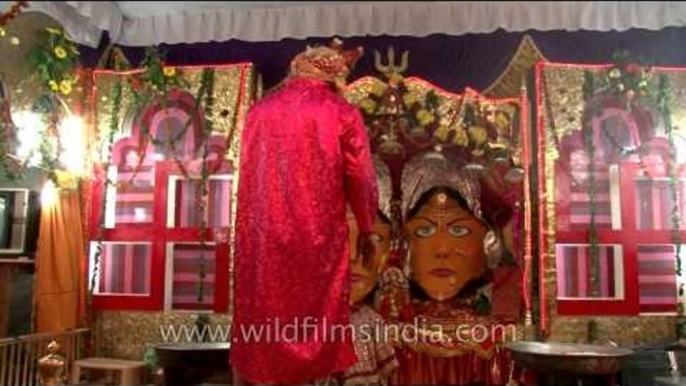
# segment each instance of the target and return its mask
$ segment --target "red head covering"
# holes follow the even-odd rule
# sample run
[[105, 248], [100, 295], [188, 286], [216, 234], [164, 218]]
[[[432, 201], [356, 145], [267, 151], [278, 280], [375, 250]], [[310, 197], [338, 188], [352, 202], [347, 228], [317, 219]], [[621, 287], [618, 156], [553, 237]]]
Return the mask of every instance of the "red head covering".
[[334, 39], [328, 47], [322, 46], [312, 48], [308, 46], [307, 50], [297, 55], [292, 61], [290, 65], [291, 76], [299, 76], [316, 78], [329, 81], [344, 80], [349, 74], [357, 61], [363, 55], [363, 48], [358, 46], [355, 50], [343, 51], [343, 42], [338, 39]]

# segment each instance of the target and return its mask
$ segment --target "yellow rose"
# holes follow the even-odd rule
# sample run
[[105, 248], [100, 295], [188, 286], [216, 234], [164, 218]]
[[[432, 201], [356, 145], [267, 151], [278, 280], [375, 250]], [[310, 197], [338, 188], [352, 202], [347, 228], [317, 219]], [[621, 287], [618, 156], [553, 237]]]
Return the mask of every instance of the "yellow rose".
[[393, 85], [397, 85], [401, 83], [403, 80], [403, 79], [402, 75], [396, 73], [392, 73], [389, 77], [389, 84]]
[[376, 104], [372, 99], [368, 98], [364, 98], [364, 99], [360, 101], [360, 107], [366, 112], [370, 114], [373, 113], [376, 107]]
[[510, 124], [510, 120], [506, 113], [502, 112], [503, 111], [498, 111], [495, 116], [495, 121], [494, 123], [496, 127], [500, 130], [502, 130], [508, 128]]
[[429, 111], [424, 109], [421, 109], [417, 112], [416, 117], [418, 121], [419, 121], [420, 125], [425, 126], [431, 124], [435, 119], [434, 115]]
[[176, 69], [172, 67], [164, 67], [163, 72], [165, 76], [170, 77], [174, 76], [176, 73]]
[[456, 134], [453, 140], [454, 143], [460, 146], [467, 146], [469, 142], [469, 138], [467, 133], [466, 131], [462, 129], [458, 129], [457, 131], [456, 129]]
[[48, 83], [48, 85], [51, 91], [55, 92], [59, 90], [59, 86], [57, 82], [53, 80], [50, 80]]
[[374, 83], [371, 90], [371, 93], [376, 96], [382, 96], [386, 89], [386, 85], [382, 83]]
[[434, 133], [434, 137], [442, 142], [443, 142], [447, 141], [448, 135], [451, 131], [449, 127], [445, 124], [441, 123], [438, 128]]
[[57, 58], [62, 59], [63, 59], [67, 57], [67, 53], [65, 49], [64, 48], [60, 46], [56, 46], [54, 49], [54, 53]]
[[66, 80], [64, 80], [60, 82], [59, 87], [60, 92], [65, 95], [69, 95], [70, 94], [72, 90], [72, 86], [70, 82]]
[[55, 175], [58, 188], [67, 189], [75, 188], [77, 184], [76, 176], [68, 171], [59, 170], [55, 170]]
[[488, 134], [486, 130], [482, 127], [478, 126], [473, 126], [469, 128], [469, 135], [473, 141], [477, 144], [481, 144], [485, 142], [488, 138]]
[[411, 106], [417, 102], [418, 102], [418, 100], [417, 96], [413, 93], [406, 93], [403, 97], [403, 101], [406, 106]]

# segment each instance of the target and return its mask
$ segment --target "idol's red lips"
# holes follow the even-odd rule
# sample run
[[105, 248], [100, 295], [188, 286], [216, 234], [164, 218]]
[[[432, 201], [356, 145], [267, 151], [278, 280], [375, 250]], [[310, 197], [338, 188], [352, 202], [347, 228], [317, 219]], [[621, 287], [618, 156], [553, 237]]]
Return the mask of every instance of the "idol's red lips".
[[365, 280], [367, 278], [363, 275], [357, 274], [352, 273], [350, 277], [351, 282], [357, 282]]
[[429, 273], [434, 276], [441, 277], [447, 277], [451, 276], [455, 274], [455, 271], [447, 268], [438, 268], [431, 270]]

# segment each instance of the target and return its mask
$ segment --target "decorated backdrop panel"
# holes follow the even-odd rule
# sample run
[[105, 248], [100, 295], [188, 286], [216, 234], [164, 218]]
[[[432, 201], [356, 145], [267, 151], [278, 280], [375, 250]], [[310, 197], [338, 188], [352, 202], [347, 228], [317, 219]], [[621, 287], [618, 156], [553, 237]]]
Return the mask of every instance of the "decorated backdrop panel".
[[547, 329], [550, 315], [675, 315], [683, 312], [682, 243], [685, 228], [683, 219], [686, 214], [685, 190], [686, 102], [686, 68], [649, 68], [622, 56], [614, 65], [578, 65], [541, 63], [536, 67], [537, 127], [538, 140], [539, 232], [540, 313], [543, 330]]
[[92, 204], [90, 274], [95, 306], [103, 308], [161, 310], [208, 310], [227, 312], [230, 304], [231, 244], [238, 173], [239, 142], [246, 112], [258, 93], [255, 71], [251, 64], [193, 67], [157, 67], [153, 61], [145, 69], [128, 71], [94, 71], [93, 122], [96, 134], [94, 154], [98, 161], [98, 180]]

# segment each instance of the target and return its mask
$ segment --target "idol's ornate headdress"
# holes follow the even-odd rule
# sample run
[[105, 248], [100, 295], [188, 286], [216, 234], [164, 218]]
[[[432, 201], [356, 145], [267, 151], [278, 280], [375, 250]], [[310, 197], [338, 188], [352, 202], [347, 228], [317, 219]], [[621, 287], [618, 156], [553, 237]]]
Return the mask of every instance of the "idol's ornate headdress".
[[353, 50], [343, 51], [343, 42], [339, 39], [334, 39], [329, 46], [307, 47], [306, 51], [300, 53], [291, 61], [290, 68], [290, 72], [291, 76], [299, 76], [316, 78], [329, 81], [344, 80], [349, 75], [358, 59], [363, 55], [363, 47], [358, 47]]
[[477, 176], [471, 171], [460, 168], [446, 158], [444, 154], [439, 151], [432, 151], [413, 157], [404, 167], [401, 181], [402, 187], [402, 214], [405, 221], [413, 208], [425, 193], [436, 187], [446, 187], [457, 191], [467, 204], [469, 209], [476, 218], [482, 219], [480, 199], [480, 186]]
[[388, 167], [379, 157], [375, 155], [373, 161], [376, 172], [379, 204], [377, 206], [387, 219], [392, 221], [392, 198], [393, 194], [392, 185], [392, 181], [390, 171]]

